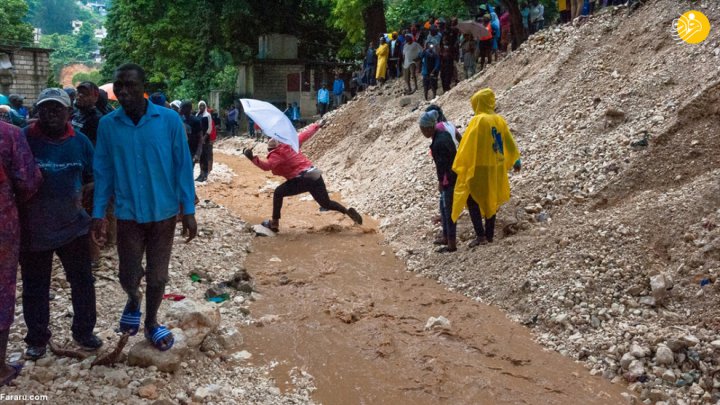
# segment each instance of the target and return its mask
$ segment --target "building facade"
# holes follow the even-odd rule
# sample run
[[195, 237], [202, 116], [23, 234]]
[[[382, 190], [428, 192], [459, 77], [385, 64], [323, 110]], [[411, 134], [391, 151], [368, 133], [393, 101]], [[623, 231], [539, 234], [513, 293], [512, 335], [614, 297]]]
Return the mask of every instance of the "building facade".
[[14, 94], [18, 94], [24, 97], [26, 106], [32, 105], [41, 91], [47, 87], [47, 82], [51, 72], [49, 56], [52, 50], [43, 48], [27, 47], [4, 45], [0, 42], [0, 93], [5, 95]]

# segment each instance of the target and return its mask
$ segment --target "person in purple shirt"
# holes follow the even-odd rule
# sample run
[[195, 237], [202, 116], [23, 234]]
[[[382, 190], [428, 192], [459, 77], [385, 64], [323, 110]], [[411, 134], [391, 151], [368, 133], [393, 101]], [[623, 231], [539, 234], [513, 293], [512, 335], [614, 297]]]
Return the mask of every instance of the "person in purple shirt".
[[[198, 234], [195, 218], [195, 193], [193, 177], [193, 164], [183, 124], [178, 114], [172, 110], [149, 103], [145, 98], [145, 72], [139, 65], [129, 63], [118, 67], [114, 74], [113, 90], [122, 107], [100, 119], [94, 165], [95, 188], [92, 230], [92, 240], [101, 247], [105, 242], [105, 209], [110, 198], [115, 196], [115, 213], [117, 220], [117, 248], [119, 260], [119, 280], [128, 298], [120, 320], [119, 331], [133, 335], [139, 331], [141, 320], [141, 295], [139, 289], [142, 278], [146, 278], [146, 299], [145, 336], [158, 350], [165, 351], [172, 347], [175, 338], [167, 328], [158, 324], [157, 315], [168, 280], [168, 269], [175, 231], [177, 213], [182, 215], [183, 235], [187, 236], [186, 242], [190, 242]], [[142, 265], [143, 255], [147, 262], [146, 269]]]
[[10, 365], [5, 362], [10, 328], [14, 320], [17, 267], [19, 258], [20, 236], [20, 225], [17, 205], [26, 202], [38, 189], [42, 181], [42, 177], [39, 169], [36, 164], [29, 146], [19, 128], [4, 122], [0, 122], [0, 223], [4, 224], [0, 228], [0, 387], [8, 384], [19, 375], [22, 363]]

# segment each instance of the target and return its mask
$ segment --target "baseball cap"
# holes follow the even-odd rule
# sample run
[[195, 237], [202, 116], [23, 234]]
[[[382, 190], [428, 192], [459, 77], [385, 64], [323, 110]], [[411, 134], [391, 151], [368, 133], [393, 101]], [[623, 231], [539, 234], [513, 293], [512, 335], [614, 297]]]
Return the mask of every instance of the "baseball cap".
[[179, 100], [175, 100], [171, 102], [170, 105], [179, 109], [181, 108], [182, 102]]
[[54, 101], [58, 102], [64, 106], [69, 107], [71, 106], [71, 102], [70, 98], [67, 93], [63, 90], [58, 88], [47, 88], [41, 92], [36, 103], [38, 106], [43, 103], [49, 101]]

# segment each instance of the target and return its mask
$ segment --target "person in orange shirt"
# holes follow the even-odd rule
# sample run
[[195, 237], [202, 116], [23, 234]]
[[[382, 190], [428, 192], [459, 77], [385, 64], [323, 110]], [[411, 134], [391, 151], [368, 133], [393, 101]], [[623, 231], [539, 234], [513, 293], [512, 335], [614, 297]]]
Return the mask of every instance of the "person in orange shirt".
[[489, 65], [491, 62], [491, 54], [493, 39], [493, 33], [492, 29], [490, 15], [486, 13], [483, 17], [483, 22], [482, 24], [486, 29], [488, 33], [486, 36], [480, 38], [478, 42], [479, 55], [480, 61], [480, 72], [484, 69], [486, 58]]

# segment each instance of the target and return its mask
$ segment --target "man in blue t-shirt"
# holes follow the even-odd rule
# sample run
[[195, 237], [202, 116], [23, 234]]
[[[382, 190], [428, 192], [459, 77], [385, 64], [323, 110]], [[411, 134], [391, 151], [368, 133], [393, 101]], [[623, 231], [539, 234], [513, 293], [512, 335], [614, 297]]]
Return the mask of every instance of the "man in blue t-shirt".
[[318, 114], [322, 117], [326, 113], [327, 113], [330, 100], [330, 96], [329, 91], [327, 88], [327, 83], [323, 82], [321, 87], [317, 93], [317, 102]]
[[344, 81], [338, 74], [334, 80], [333, 87], [333, 93], [335, 105], [334, 108], [339, 108], [343, 101], [343, 97], [345, 88]]
[[36, 162], [41, 171], [44, 181], [36, 195], [22, 206], [20, 211], [21, 231], [21, 247], [20, 262], [23, 285], [23, 314], [28, 329], [25, 341], [28, 345], [25, 356], [31, 359], [38, 359], [44, 355], [51, 335], [49, 328], [49, 297], [53, 258], [55, 254], [59, 257], [71, 287], [73, 312], [72, 337], [82, 346], [89, 349], [96, 349], [102, 346], [102, 341], [92, 333], [96, 323], [96, 299], [91, 264], [89, 237], [90, 217], [82, 206], [84, 185], [92, 181], [93, 145], [86, 136], [74, 130], [69, 122], [71, 107], [70, 97], [61, 89], [50, 88], [41, 92], [36, 104], [39, 120], [23, 130]]

